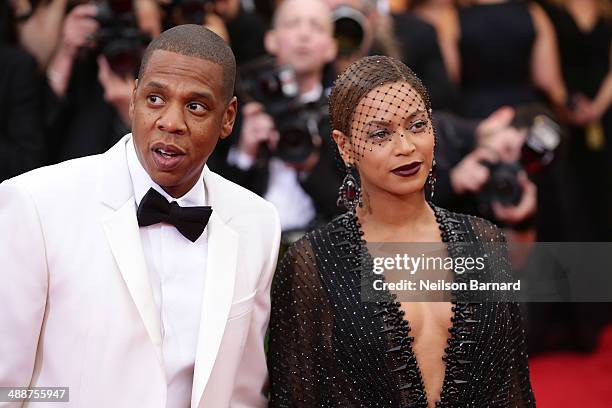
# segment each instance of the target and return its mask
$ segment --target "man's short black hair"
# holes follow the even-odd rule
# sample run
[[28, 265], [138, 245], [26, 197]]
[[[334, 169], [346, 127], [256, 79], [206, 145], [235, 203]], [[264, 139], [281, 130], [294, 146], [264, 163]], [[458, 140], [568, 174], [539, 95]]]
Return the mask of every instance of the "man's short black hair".
[[165, 31], [151, 42], [144, 53], [139, 72], [138, 77], [142, 78], [147, 66], [149, 60], [154, 51], [159, 50], [163, 50], [187, 56], [197, 57], [220, 65], [223, 70], [223, 81], [222, 85], [223, 91], [226, 101], [230, 100], [234, 92], [234, 86], [236, 71], [236, 64], [234, 55], [231, 49], [222, 38], [210, 30], [200, 25], [190, 24], [177, 26]]

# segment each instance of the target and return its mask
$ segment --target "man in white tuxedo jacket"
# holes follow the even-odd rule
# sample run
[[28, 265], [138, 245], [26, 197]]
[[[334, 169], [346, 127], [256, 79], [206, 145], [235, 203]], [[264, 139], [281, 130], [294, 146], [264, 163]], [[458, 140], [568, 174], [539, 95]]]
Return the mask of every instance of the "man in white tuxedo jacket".
[[[222, 39], [201, 26], [187, 25], [170, 29], [154, 40], [146, 51], [131, 102], [132, 132], [104, 154], [78, 159], [30, 172], [0, 184], [0, 387], [69, 387], [69, 403], [25, 402], [25, 406], [132, 408], [197, 407], [257, 407], [266, 405], [267, 371], [263, 344], [270, 308], [269, 291], [278, 252], [280, 229], [277, 213], [269, 203], [210, 171], [204, 164], [218, 141], [231, 133], [237, 105], [233, 92], [235, 62], [232, 52]], [[22, 406], [21, 402], [0, 402], [0, 406]]]

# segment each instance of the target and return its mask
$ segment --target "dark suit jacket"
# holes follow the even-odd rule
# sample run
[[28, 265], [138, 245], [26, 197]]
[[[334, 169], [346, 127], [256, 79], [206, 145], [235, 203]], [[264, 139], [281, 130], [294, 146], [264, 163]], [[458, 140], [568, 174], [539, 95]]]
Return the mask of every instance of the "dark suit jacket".
[[42, 165], [44, 152], [44, 136], [43, 127], [41, 81], [34, 59], [28, 54], [18, 49], [0, 45], [0, 101], [0, 181], [7, 179]]
[[51, 163], [57, 163], [66, 160], [105, 152], [129, 131], [114, 108], [104, 100], [104, 91], [97, 78], [98, 69], [95, 57], [85, 57], [75, 61], [67, 92], [64, 97], [58, 98], [51, 90], [47, 90], [47, 99], [46, 120], [50, 135], [49, 159]]

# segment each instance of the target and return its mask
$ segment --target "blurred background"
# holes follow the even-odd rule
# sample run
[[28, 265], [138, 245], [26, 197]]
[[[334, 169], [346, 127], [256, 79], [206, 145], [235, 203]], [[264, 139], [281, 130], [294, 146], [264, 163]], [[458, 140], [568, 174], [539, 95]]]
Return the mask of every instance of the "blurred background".
[[[304, 0], [283, 8], [278, 0], [0, 0], [0, 182], [34, 168], [105, 151], [131, 130], [127, 109], [142, 54], [148, 43], [165, 29], [184, 23], [203, 24], [224, 38], [233, 49], [238, 65], [239, 116], [232, 137], [221, 141], [207, 163], [211, 169], [273, 202], [280, 214], [285, 246], [307, 231], [343, 212], [335, 201], [344, 172], [330, 134], [327, 98], [335, 76], [353, 61], [365, 55], [388, 55], [404, 61], [421, 79], [430, 93], [436, 132], [437, 181], [433, 201], [444, 208], [485, 217], [502, 226], [512, 242], [612, 242], [612, 0], [325, 0], [326, 5]], [[525, 306], [534, 390], [539, 407], [612, 407], [612, 306], [607, 303], [533, 303]]]

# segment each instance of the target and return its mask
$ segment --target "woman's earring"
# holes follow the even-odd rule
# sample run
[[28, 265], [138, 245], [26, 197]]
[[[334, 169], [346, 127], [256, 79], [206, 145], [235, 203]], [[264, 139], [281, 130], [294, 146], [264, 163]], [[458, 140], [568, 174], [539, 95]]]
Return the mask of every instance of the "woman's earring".
[[433, 200], [435, 188], [436, 177], [435, 170], [436, 164], [435, 157], [432, 162], [432, 166], [430, 169], [428, 174], [426, 183], [429, 189], [430, 196], [429, 200]]
[[350, 212], [354, 213], [357, 205], [362, 206], [361, 197], [361, 191], [357, 181], [353, 174], [353, 167], [348, 165], [346, 167], [346, 175], [339, 189], [339, 195], [337, 201], [337, 206], [343, 206]]

